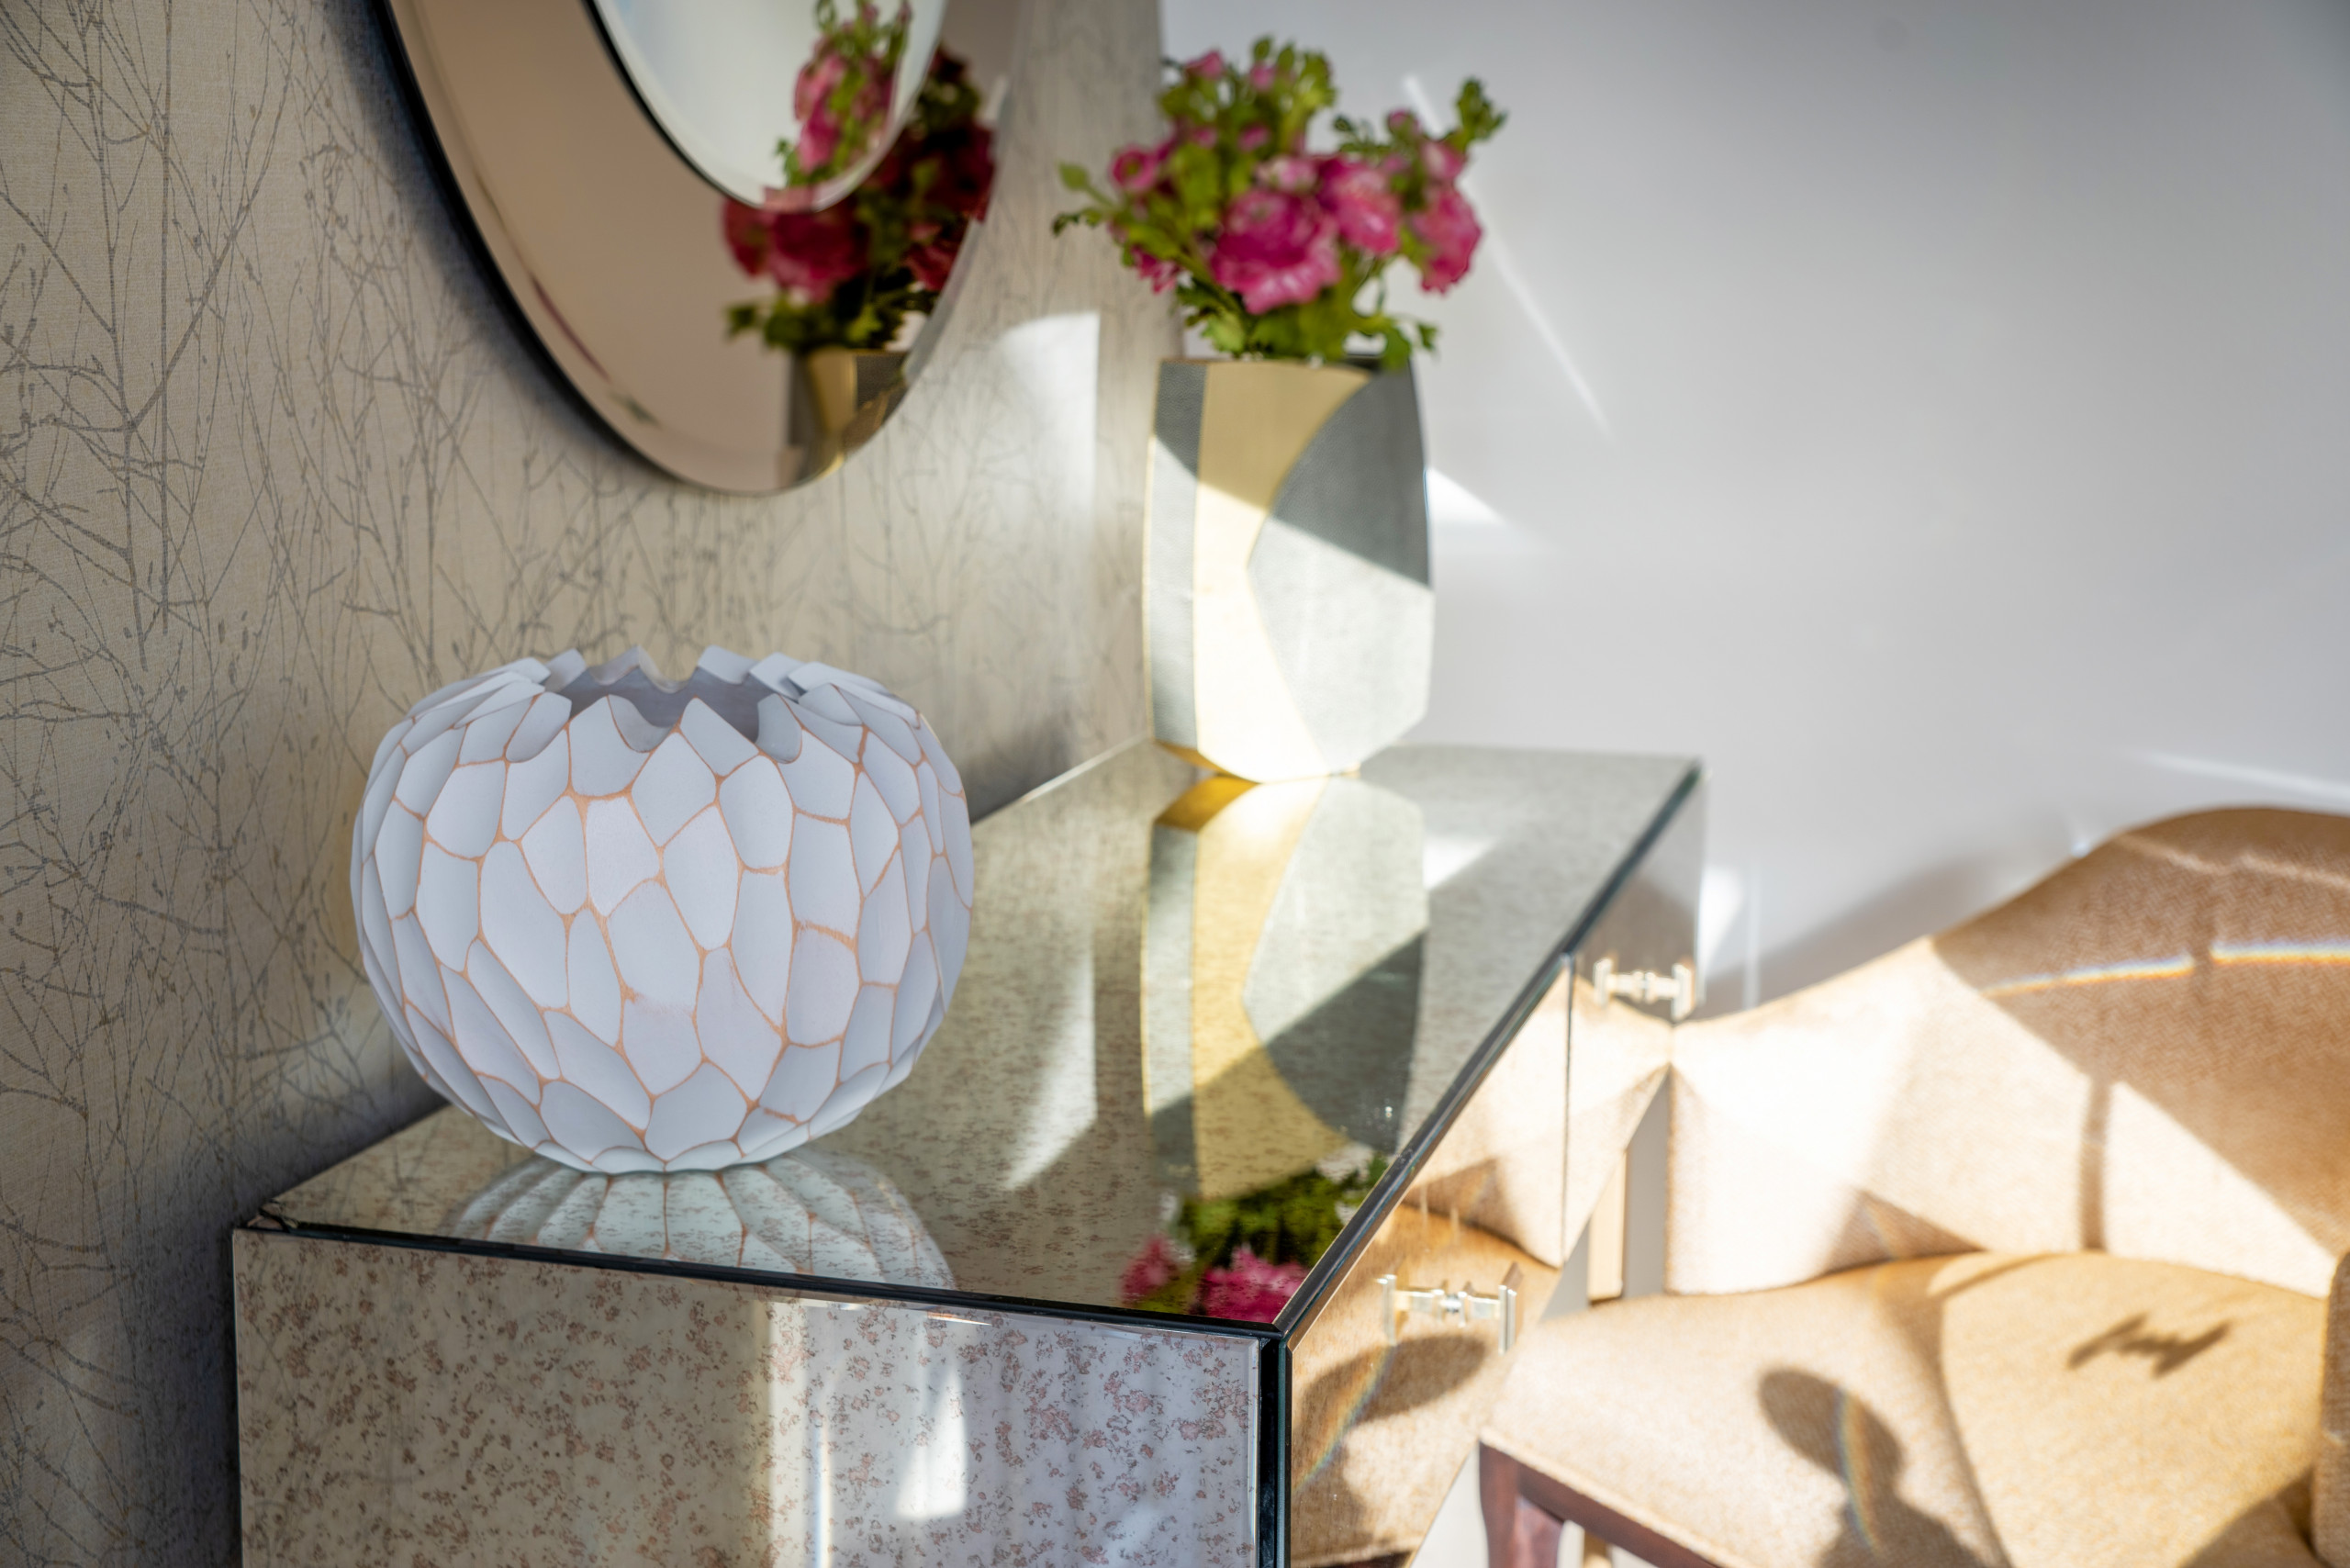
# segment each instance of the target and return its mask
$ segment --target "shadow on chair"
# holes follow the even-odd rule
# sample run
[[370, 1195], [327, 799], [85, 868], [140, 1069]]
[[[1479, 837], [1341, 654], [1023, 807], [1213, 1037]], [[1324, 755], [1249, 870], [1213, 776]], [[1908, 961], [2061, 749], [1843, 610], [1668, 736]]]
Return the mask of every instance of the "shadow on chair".
[[1827, 1380], [1795, 1369], [1778, 1368], [1764, 1374], [1759, 1389], [1760, 1405], [1775, 1433], [1799, 1454], [1838, 1479], [1846, 1492], [1839, 1536], [1818, 1560], [1818, 1568], [1876, 1568], [1888, 1562], [1924, 1568], [1987, 1568], [1938, 1519], [1908, 1505], [1897, 1492], [1905, 1456], [1900, 1443], [1886, 1421], [1863, 1401]]
[[[1790, 1368], [1777, 1368], [1762, 1378], [1757, 1399], [1774, 1431], [1797, 1453], [1838, 1480], [1845, 1493], [1840, 1533], [1817, 1560], [1818, 1568], [1989, 1568], [1939, 1520], [1908, 1504], [1897, 1491], [1906, 1455], [1889, 1426], [1870, 1406], [1827, 1380]], [[1489, 1568], [1549, 1568], [1556, 1561], [1564, 1525], [1570, 1523], [1661, 1568], [1716, 1568], [1709, 1560], [1492, 1449], [1481, 1450], [1481, 1499], [1487, 1530]]]

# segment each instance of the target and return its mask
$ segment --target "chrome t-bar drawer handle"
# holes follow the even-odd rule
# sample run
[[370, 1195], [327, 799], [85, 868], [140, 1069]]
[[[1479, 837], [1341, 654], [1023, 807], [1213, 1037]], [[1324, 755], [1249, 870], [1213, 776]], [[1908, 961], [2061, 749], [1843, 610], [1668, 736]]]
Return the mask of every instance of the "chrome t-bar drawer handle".
[[1601, 958], [1592, 967], [1591, 980], [1595, 993], [1603, 1006], [1617, 996], [1646, 1004], [1670, 1003], [1672, 1020], [1676, 1023], [1686, 1020], [1696, 1002], [1695, 977], [1691, 964], [1675, 963], [1669, 975], [1649, 970], [1617, 972], [1613, 958]]
[[1442, 1284], [1436, 1287], [1401, 1288], [1394, 1274], [1379, 1276], [1384, 1339], [1390, 1346], [1398, 1342], [1400, 1319], [1407, 1314], [1429, 1315], [1455, 1327], [1489, 1319], [1498, 1322], [1498, 1347], [1505, 1355], [1513, 1349], [1517, 1325], [1518, 1292], [1509, 1284], [1499, 1285], [1492, 1295], [1480, 1295], [1465, 1285], [1458, 1291]]

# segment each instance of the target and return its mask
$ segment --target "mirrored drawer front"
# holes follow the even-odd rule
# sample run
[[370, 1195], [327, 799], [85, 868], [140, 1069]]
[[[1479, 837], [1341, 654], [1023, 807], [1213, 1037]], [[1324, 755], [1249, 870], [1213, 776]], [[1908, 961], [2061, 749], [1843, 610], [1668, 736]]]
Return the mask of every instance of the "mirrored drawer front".
[[1181, 1326], [1135, 1327], [839, 1294], [638, 1265], [600, 1267], [247, 1228], [233, 1233], [244, 1562], [248, 1564], [577, 1563], [948, 1562], [975, 1540], [1046, 1548], [1034, 1561], [1172, 1561], [1245, 1568], [1258, 1563], [1258, 1341]]

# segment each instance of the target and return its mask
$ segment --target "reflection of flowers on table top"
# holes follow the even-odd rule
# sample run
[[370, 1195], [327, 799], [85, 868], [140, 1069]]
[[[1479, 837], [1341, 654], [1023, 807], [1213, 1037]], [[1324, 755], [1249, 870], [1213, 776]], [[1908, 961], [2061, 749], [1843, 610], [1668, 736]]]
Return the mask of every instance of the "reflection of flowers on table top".
[[993, 172], [991, 132], [979, 123], [980, 99], [963, 62], [942, 50], [936, 55], [896, 143], [852, 193], [822, 210], [809, 210], [815, 184], [855, 164], [846, 141], [887, 123], [890, 75], [871, 62], [852, 70], [822, 47], [802, 75], [796, 98], [807, 98], [800, 142], [785, 148], [788, 184], [757, 207], [728, 199], [722, 213], [724, 236], [736, 263], [748, 276], [771, 279], [778, 292], [767, 300], [738, 303], [726, 310], [729, 336], [755, 333], [770, 347], [797, 353], [830, 346], [873, 350], [890, 348], [910, 317], [933, 311], [972, 222], [985, 215]]
[[953, 1276], [923, 1221], [887, 1177], [856, 1157], [817, 1148], [803, 1148], [765, 1162], [712, 1172], [592, 1174], [536, 1158], [504, 1171], [446, 1221], [446, 1233], [464, 1238], [880, 1282], [952, 1289]]
[[1273, 1321], [1386, 1169], [1385, 1159], [1372, 1155], [1364, 1165], [1336, 1176], [1312, 1170], [1237, 1197], [1184, 1200], [1176, 1207], [1167, 1229], [1152, 1236], [1121, 1274], [1120, 1304], [1147, 1310], [1259, 1322]]

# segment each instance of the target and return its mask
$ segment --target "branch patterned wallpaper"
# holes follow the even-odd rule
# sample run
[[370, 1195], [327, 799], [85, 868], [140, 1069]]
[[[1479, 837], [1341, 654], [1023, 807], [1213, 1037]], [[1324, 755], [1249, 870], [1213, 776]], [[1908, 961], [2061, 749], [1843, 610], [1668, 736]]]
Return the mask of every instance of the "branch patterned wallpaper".
[[818, 657], [876, 674], [931, 716], [984, 811], [1143, 727], [1138, 588], [1142, 478], [1155, 361], [1177, 348], [1170, 319], [1099, 244], [1050, 239], [1058, 158], [1091, 163], [1149, 131], [1158, 29], [1155, 0], [1030, 0], [1026, 53], [1007, 104], [996, 200], [939, 353], [885, 432], [834, 476], [779, 498], [734, 500], [679, 487], [624, 453], [552, 386], [473, 268], [398, 98], [373, 15], [355, 0], [12, 0], [0, 16], [0, 1562], [223, 1563], [236, 1555], [228, 1229], [264, 1200], [415, 1117], [435, 1102], [397, 1056], [359, 969], [345, 877], [348, 834], [375, 741], [407, 703], [441, 683], [524, 652], [610, 655], [637, 641], [678, 670], [708, 642]]

